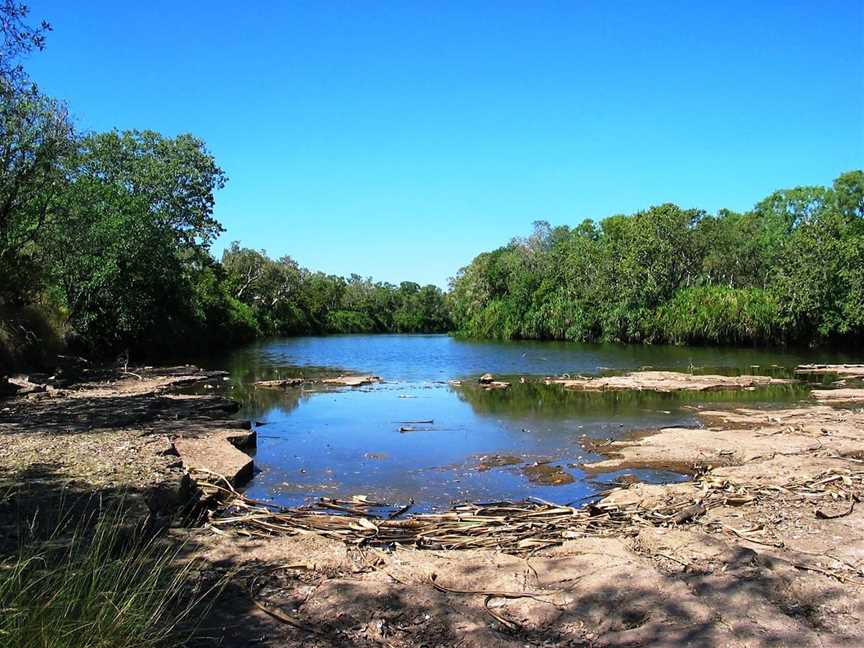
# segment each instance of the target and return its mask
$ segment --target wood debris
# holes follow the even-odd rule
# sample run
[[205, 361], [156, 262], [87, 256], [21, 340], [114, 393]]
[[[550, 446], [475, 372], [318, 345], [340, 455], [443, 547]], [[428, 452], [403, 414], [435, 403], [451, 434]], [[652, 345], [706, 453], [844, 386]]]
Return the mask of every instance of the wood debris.
[[[568, 539], [590, 536], [625, 536], [637, 533], [640, 527], [700, 524], [708, 511], [721, 506], [745, 506], [769, 499], [800, 507], [802, 502], [817, 502], [822, 499], [855, 503], [864, 495], [864, 471], [832, 470], [813, 478], [787, 483], [783, 487], [737, 484], [705, 474], [696, 478], [696, 496], [670, 496], [665, 502], [648, 505], [637, 499], [604, 498], [579, 508], [537, 501], [461, 504], [445, 512], [421, 514], [404, 519], [381, 517], [370, 513], [367, 506], [347, 506], [332, 500], [321, 500], [314, 505], [296, 508], [279, 507], [245, 497], [227, 484], [205, 483], [200, 486], [219, 491], [223, 498], [223, 506], [208, 522], [215, 530], [235, 529], [246, 535], [270, 536], [315, 533], [356, 545], [391, 546], [398, 544], [430, 549], [491, 548], [508, 553], [522, 555], [560, 544]], [[747, 539], [752, 539], [753, 529], [734, 529], [735, 534]]]

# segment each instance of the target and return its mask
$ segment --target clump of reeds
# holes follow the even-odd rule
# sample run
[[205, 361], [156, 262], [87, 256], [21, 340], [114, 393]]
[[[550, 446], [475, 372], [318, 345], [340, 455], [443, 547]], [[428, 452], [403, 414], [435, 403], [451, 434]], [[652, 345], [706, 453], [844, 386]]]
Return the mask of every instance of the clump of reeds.
[[0, 646], [7, 648], [144, 648], [182, 645], [194, 632], [194, 617], [201, 613], [207, 599], [218, 587], [211, 586], [203, 592], [198, 579], [196, 562], [182, 556], [183, 548], [164, 542], [141, 527], [129, 527], [123, 505], [73, 520], [62, 520], [47, 537], [28, 537], [32, 527], [25, 523], [18, 527], [19, 548], [0, 557]]

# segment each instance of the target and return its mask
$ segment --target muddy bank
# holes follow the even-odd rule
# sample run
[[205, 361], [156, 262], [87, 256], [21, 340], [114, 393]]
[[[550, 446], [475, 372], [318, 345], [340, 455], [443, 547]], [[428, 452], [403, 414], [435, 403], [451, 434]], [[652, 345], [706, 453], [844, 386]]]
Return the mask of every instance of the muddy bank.
[[733, 376], [711, 375], [697, 375], [679, 372], [661, 371], [639, 371], [620, 376], [567, 378], [569, 377], [549, 378], [545, 380], [546, 384], [558, 384], [568, 389], [590, 391], [624, 390], [668, 392], [685, 391], [702, 391], [732, 389], [754, 389], [763, 386], [794, 383], [794, 380], [752, 375]]

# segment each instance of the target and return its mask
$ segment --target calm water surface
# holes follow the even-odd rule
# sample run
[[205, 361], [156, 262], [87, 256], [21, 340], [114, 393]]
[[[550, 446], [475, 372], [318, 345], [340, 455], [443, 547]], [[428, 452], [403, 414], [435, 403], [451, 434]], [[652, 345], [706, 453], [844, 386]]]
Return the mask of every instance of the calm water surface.
[[[564, 503], [591, 496], [625, 473], [647, 481], [672, 481], [683, 477], [662, 471], [626, 471], [599, 475], [585, 473], [580, 464], [601, 458], [584, 450], [584, 439], [615, 439], [640, 430], [673, 425], [698, 425], [697, 408], [738, 403], [783, 404], [806, 398], [805, 386], [779, 386], [747, 392], [666, 395], [643, 392], [579, 393], [531, 382], [519, 384], [519, 376], [592, 375], [648, 368], [706, 372], [788, 375], [801, 362], [854, 361], [850, 356], [781, 351], [533, 342], [473, 342], [442, 336], [375, 335], [293, 338], [264, 341], [208, 363], [231, 371], [230, 394], [245, 403], [240, 415], [260, 422], [256, 463], [259, 471], [246, 492], [252, 497], [294, 506], [315, 498], [360, 495], [398, 507], [413, 499], [417, 510], [448, 507], [455, 501], [539, 498]], [[255, 380], [295, 376], [313, 377], [335, 372], [374, 373], [386, 381], [376, 386], [336, 390], [317, 387], [273, 391], [251, 388]], [[547, 462], [573, 477], [572, 483], [561, 485], [532, 484], [521, 470], [538, 462]], [[486, 391], [476, 386], [476, 378], [486, 371], [515, 382], [507, 391]], [[483, 469], [492, 455], [507, 455], [511, 465]], [[461, 387], [446, 383], [454, 379], [465, 380]]]

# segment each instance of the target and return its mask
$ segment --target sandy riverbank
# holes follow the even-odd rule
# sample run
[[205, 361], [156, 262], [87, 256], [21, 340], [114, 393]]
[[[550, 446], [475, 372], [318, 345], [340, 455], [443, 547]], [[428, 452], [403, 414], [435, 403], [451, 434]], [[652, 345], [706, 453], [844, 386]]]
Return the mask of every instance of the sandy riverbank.
[[[262, 526], [209, 524], [172, 530], [171, 535], [198, 543], [208, 569], [243, 568], [208, 626], [230, 646], [659, 646], [796, 646], [855, 645], [864, 642], [864, 509], [859, 503], [864, 482], [864, 412], [854, 407], [813, 403], [780, 410], [737, 409], [699, 412], [705, 428], [663, 430], [603, 448], [608, 458], [593, 469], [675, 464], [696, 472], [693, 482], [663, 486], [633, 485], [616, 489], [590, 508], [555, 513], [556, 527], [543, 526], [544, 508], [520, 512], [520, 530], [537, 514], [534, 536], [544, 532], [553, 541], [527, 551], [512, 543], [515, 523], [503, 512], [492, 522], [478, 520], [489, 511], [453, 512], [446, 524], [475, 528], [462, 535], [491, 538], [492, 546], [468, 539], [461, 544], [486, 548], [451, 549], [446, 532], [431, 543], [419, 528], [412, 542], [378, 543], [385, 521], [354, 517], [355, 531], [342, 535], [288, 526], [263, 537]], [[176, 386], [225, 378], [188, 367], [126, 375], [103, 374], [64, 390], [46, 389], [3, 402], [0, 414], [0, 474], [6, 484], [20, 484], [33, 503], [62, 488], [102, 493], [133, 492], [142, 512], [176, 520], [178, 511], [202, 495], [195, 478], [212, 479], [212, 466], [235, 466], [238, 483], [248, 469], [234, 443], [250, 441], [242, 423], [229, 419], [234, 403], [223, 398], [171, 394]]]

